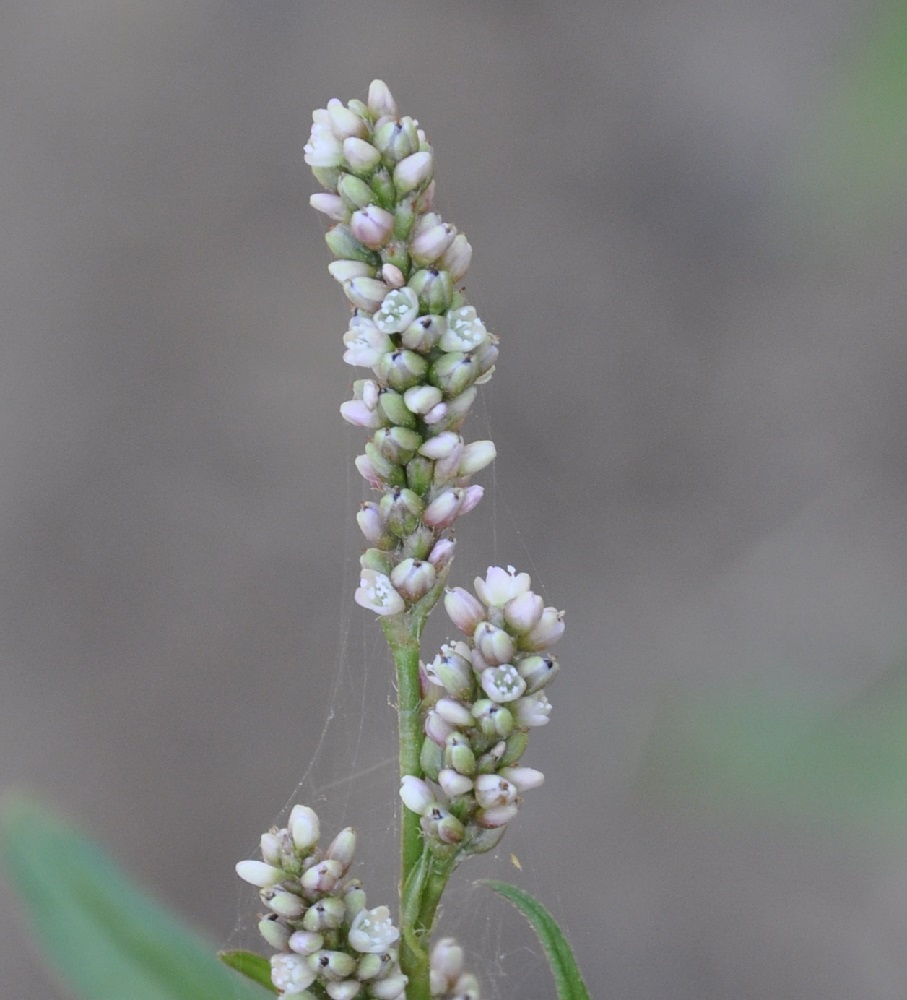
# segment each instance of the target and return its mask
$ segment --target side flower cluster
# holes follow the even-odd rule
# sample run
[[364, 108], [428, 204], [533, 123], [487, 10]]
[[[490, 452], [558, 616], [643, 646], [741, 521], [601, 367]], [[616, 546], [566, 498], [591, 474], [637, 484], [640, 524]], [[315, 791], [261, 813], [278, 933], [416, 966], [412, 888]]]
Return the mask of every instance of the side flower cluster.
[[367, 102], [334, 100], [315, 112], [305, 159], [326, 191], [311, 196], [311, 203], [334, 223], [325, 238], [336, 259], [329, 267], [354, 310], [344, 341], [346, 363], [371, 370], [372, 376], [355, 381], [352, 399], [341, 405], [342, 417], [373, 434], [356, 464], [360, 474], [382, 497], [363, 504], [357, 519], [367, 543], [356, 602], [382, 616], [397, 615], [442, 584], [454, 551], [453, 522], [478, 504], [484, 490], [469, 479], [495, 458], [492, 441], [465, 442], [459, 431], [481, 384], [492, 376], [499, 344], [458, 289], [473, 255], [467, 239], [432, 209], [435, 185], [433, 153], [415, 119], [399, 115], [393, 98], [383, 81], [372, 81]]
[[557, 660], [546, 651], [564, 632], [563, 613], [545, 605], [541, 597], [530, 590], [530, 577], [511, 568], [489, 567], [485, 577], [474, 580], [476, 596], [459, 587], [447, 591], [444, 602], [449, 617], [467, 638], [445, 645], [438, 656], [423, 668], [426, 714], [421, 764], [426, 777], [404, 776], [400, 793], [406, 807], [421, 816], [422, 831], [431, 843], [456, 846], [464, 853], [478, 853], [495, 846], [520, 808], [522, 793], [543, 783], [542, 772], [518, 764], [527, 744], [528, 730], [547, 723], [552, 708], [544, 690], [559, 670]]
[[442, 938], [433, 946], [430, 957], [430, 994], [436, 1000], [480, 1000], [478, 981], [474, 975], [463, 971], [463, 948], [452, 938]]
[[258, 924], [262, 936], [278, 952], [271, 957], [271, 981], [280, 994], [313, 1000], [326, 994], [331, 1000], [399, 1000], [404, 994], [408, 978], [401, 973], [395, 942], [400, 938], [387, 907], [367, 908], [365, 894], [359, 881], [348, 876], [357, 841], [352, 828], [343, 829], [324, 851], [317, 848], [320, 834], [317, 813], [299, 804], [292, 809], [286, 829], [271, 828], [261, 839], [262, 860], [244, 860], [235, 865], [238, 876], [260, 889], [260, 898], [269, 911]]

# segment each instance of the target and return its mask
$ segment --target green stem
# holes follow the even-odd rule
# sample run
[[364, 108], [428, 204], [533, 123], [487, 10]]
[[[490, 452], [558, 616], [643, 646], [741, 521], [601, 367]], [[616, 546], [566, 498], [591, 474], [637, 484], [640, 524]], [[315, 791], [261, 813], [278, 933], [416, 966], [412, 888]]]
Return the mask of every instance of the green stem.
[[[430, 1000], [428, 943], [437, 904], [453, 865], [442, 858], [446, 872], [442, 879], [438, 862], [425, 845], [418, 815], [404, 807], [401, 829], [400, 912], [400, 967], [409, 978], [407, 1000]], [[428, 615], [443, 591], [447, 573], [442, 573], [431, 591], [404, 614], [382, 619], [381, 624], [395, 664], [396, 671], [400, 778], [408, 774], [422, 779], [421, 750], [424, 737], [421, 682], [419, 668], [421, 632]]]
[[[420, 758], [422, 739], [421, 687], [419, 673], [419, 636], [422, 624], [409, 621], [407, 615], [382, 619], [382, 626], [392, 654], [396, 668], [399, 739], [399, 776], [410, 775], [422, 778]], [[422, 842], [419, 816], [404, 807], [401, 837], [401, 861], [400, 884], [401, 893], [411, 873], [419, 863], [422, 849]]]

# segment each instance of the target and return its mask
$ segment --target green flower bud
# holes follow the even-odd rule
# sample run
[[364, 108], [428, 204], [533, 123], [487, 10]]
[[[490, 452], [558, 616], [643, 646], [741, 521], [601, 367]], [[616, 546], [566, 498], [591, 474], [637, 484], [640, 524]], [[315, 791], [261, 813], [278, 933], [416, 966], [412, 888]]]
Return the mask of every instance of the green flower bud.
[[400, 271], [401, 276], [408, 273], [411, 265], [408, 252], [404, 244], [397, 238], [391, 242], [387, 243], [381, 253], [383, 263], [392, 265]]
[[356, 959], [344, 952], [337, 951], [321, 950], [309, 956], [307, 960], [310, 969], [325, 979], [335, 981], [347, 978], [356, 970]]
[[425, 776], [436, 782], [439, 773], [444, 765], [444, 750], [440, 747], [430, 738], [426, 738], [423, 742], [420, 754], [420, 765]]
[[408, 489], [398, 487], [383, 495], [379, 503], [379, 510], [384, 519], [389, 531], [402, 538], [412, 533], [418, 524], [423, 507], [422, 503], [418, 495]]
[[391, 462], [384, 457], [374, 443], [370, 441], [365, 445], [364, 451], [375, 472], [386, 485], [401, 486], [405, 483], [405, 474], [402, 467]]
[[416, 293], [419, 299], [420, 305], [425, 312], [438, 315], [445, 314], [450, 307], [453, 291], [453, 286], [448, 272], [434, 268], [418, 270], [410, 279], [409, 285]]
[[514, 729], [514, 721], [512, 713], [504, 706], [496, 703], [490, 699], [481, 699], [473, 705], [472, 712], [478, 727], [485, 738], [497, 740], [505, 739], [511, 735]]
[[453, 732], [447, 738], [444, 753], [445, 765], [452, 768], [462, 774], [471, 775], [476, 772], [476, 761], [475, 756], [465, 737], [459, 733]]
[[406, 481], [408, 486], [422, 498], [431, 486], [434, 470], [434, 462], [421, 455], [416, 455], [406, 464]]
[[376, 129], [373, 138], [374, 144], [388, 165], [393, 165], [409, 156], [417, 151], [419, 147], [419, 141], [416, 123], [412, 118], [407, 116], [401, 119], [385, 122]]
[[434, 533], [425, 524], [420, 524], [403, 539], [402, 554], [405, 558], [423, 560], [427, 559], [434, 545], [435, 540]]
[[325, 188], [330, 191], [337, 192], [338, 184], [341, 174], [339, 167], [321, 167], [313, 166], [311, 169], [316, 180]]
[[381, 160], [381, 154], [372, 144], [356, 136], [344, 138], [343, 147], [344, 159], [353, 173], [362, 176], [368, 176], [377, 167]]
[[337, 224], [325, 236], [325, 240], [332, 253], [339, 258], [362, 261], [376, 268], [380, 263], [380, 256], [355, 239], [349, 227], [343, 224]]
[[361, 981], [365, 981], [378, 977], [385, 969], [385, 965], [382, 954], [366, 954], [360, 958], [356, 968], [356, 977]]
[[399, 465], [404, 465], [414, 456], [423, 443], [422, 438], [417, 431], [401, 426], [379, 428], [373, 436], [372, 440], [379, 453], [390, 462]]
[[555, 677], [559, 669], [558, 661], [552, 656], [544, 656], [536, 654], [520, 658], [518, 662], [515, 664], [520, 675], [526, 682], [526, 694], [532, 694], [546, 687]]
[[425, 315], [419, 317], [402, 332], [402, 342], [404, 347], [426, 354], [436, 345], [446, 329], [446, 322], [443, 316], [436, 315]]
[[398, 349], [382, 356], [375, 367], [375, 371], [381, 381], [396, 391], [401, 392], [422, 382], [428, 369], [428, 363], [424, 358], [412, 351]]
[[346, 908], [344, 903], [341, 899], [334, 897], [327, 897], [318, 901], [307, 909], [302, 920], [303, 929], [314, 932], [320, 932], [337, 928], [341, 926], [344, 920]]
[[386, 576], [389, 575], [392, 566], [388, 553], [377, 548], [373, 547], [366, 550], [360, 557], [360, 566], [364, 569], [369, 569]]
[[370, 185], [375, 195], [375, 199], [380, 206], [390, 211], [394, 210], [396, 193], [393, 184], [391, 174], [383, 166], [370, 178]]
[[472, 355], [459, 352], [452, 352], [443, 355], [433, 363], [428, 374], [429, 381], [441, 390], [448, 397], [458, 397], [469, 388], [479, 375], [478, 367]]
[[352, 174], [344, 174], [338, 184], [338, 194], [351, 211], [363, 208], [375, 201], [375, 193], [370, 185], [360, 178]]
[[387, 389], [379, 393], [377, 408], [383, 419], [389, 424], [410, 429], [416, 427], [416, 418], [414, 414], [409, 408], [404, 400], [404, 396], [392, 390]]
[[520, 758], [524, 752], [528, 741], [528, 734], [522, 730], [517, 730], [506, 740], [505, 751], [500, 761], [500, 767], [506, 767], [513, 766]]

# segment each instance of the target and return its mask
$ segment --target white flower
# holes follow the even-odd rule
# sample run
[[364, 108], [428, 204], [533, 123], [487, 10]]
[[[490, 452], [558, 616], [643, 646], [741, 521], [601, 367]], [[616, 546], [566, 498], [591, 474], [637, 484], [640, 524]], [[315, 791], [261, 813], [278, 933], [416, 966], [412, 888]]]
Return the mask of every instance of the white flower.
[[539, 726], [547, 724], [552, 707], [550, 702], [544, 693], [538, 692], [516, 700], [515, 706], [515, 716], [519, 725], [528, 728]]
[[343, 341], [347, 349], [343, 356], [343, 360], [350, 365], [361, 367], [373, 367], [383, 355], [393, 349], [393, 345], [386, 333], [382, 332], [368, 316], [356, 315], [351, 319], [348, 331], [343, 335]]
[[385, 952], [399, 937], [399, 931], [391, 921], [389, 909], [384, 905], [373, 909], [360, 911], [353, 920], [348, 935], [349, 944], [358, 952], [366, 954]]
[[464, 306], [457, 309], [449, 310], [447, 314], [447, 328], [439, 342], [439, 347], [445, 351], [458, 351], [469, 352], [481, 346], [488, 338], [488, 332], [481, 320], [477, 317], [476, 310], [470, 306]]
[[389, 616], [401, 613], [405, 610], [405, 604], [401, 596], [394, 588], [389, 578], [385, 575], [369, 569], [364, 569], [361, 574], [359, 587], [354, 594], [355, 601], [361, 606], [382, 616]]
[[418, 314], [418, 299], [415, 292], [407, 287], [390, 290], [382, 302], [380, 308], [374, 317], [375, 324], [384, 333], [389, 334], [401, 332], [413, 322]]
[[310, 969], [304, 958], [294, 954], [281, 953], [271, 956], [271, 979], [274, 986], [282, 993], [290, 995], [303, 994], [316, 978], [316, 973]]
[[474, 582], [475, 592], [485, 605], [492, 607], [501, 607], [509, 601], [529, 590], [531, 580], [528, 574], [524, 573], [517, 574], [514, 567], [508, 566], [506, 570], [496, 566], [492, 566], [487, 569], [485, 580], [477, 576]]
[[343, 156], [343, 149], [342, 140], [337, 137], [329, 124], [316, 120], [313, 124], [309, 140], [304, 149], [304, 161], [312, 167], [336, 167], [341, 164]]
[[505, 704], [519, 699], [526, 689], [526, 682], [520, 675], [515, 667], [510, 664], [504, 664], [499, 666], [489, 666], [482, 671], [481, 678], [481, 686], [490, 699], [499, 704]]

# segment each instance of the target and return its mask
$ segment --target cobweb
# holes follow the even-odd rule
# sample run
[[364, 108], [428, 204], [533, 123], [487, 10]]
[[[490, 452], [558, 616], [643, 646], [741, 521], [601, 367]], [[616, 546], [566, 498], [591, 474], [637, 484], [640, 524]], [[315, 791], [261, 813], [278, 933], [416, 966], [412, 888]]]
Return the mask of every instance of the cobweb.
[[[395, 913], [401, 804], [398, 795], [396, 714], [392, 663], [382, 632], [373, 617], [354, 603], [362, 544], [353, 514], [359, 501], [375, 494], [363, 487], [351, 461], [360, 446], [348, 435], [349, 458], [345, 508], [350, 512], [344, 537], [344, 572], [337, 608], [338, 630], [335, 661], [324, 668], [334, 672], [328, 710], [315, 750], [298, 782], [271, 816], [262, 818], [260, 829], [284, 825], [292, 805], [303, 802], [319, 812], [324, 845], [345, 825], [357, 830], [357, 849], [352, 874], [362, 880], [371, 906], [388, 904]], [[522, 885], [531, 892], [552, 846], [550, 837], [533, 825], [531, 798], [495, 852], [465, 861], [451, 878], [439, 911], [435, 937], [455, 936], [465, 949], [465, 969], [478, 976], [482, 997], [489, 1000], [519, 997], [523, 1000], [549, 999], [554, 992], [544, 955], [530, 928], [511, 906], [475, 882], [482, 878], [497, 878]], [[466, 586], [490, 564], [515, 563], [532, 574], [534, 590], [545, 593], [512, 509], [503, 494], [495, 462], [484, 476], [486, 491], [484, 502], [458, 525], [457, 553], [451, 572], [451, 584]], [[234, 925], [223, 949], [244, 949], [271, 954], [256, 930], [262, 910], [254, 888], [239, 884]], [[439, 605], [423, 635], [423, 657], [430, 656], [454, 631]], [[479, 401], [466, 438], [494, 438], [484, 401]], [[545, 905], [553, 906], [556, 918], [563, 909], [560, 898], [551, 899], [549, 887]], [[257, 841], [248, 845], [245, 857], [259, 857]], [[542, 755], [530, 749], [532, 764], [544, 767]]]

